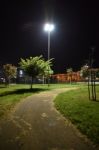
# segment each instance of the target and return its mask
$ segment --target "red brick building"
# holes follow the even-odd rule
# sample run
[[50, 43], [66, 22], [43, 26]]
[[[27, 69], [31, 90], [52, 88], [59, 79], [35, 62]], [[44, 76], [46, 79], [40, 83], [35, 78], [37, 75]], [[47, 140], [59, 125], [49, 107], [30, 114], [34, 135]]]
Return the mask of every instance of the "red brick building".
[[52, 75], [52, 78], [56, 80], [58, 82], [77, 82], [82, 80], [81, 75], [80, 77], [80, 72], [78, 71], [79, 72], [74, 72], [63, 74], [58, 74]]

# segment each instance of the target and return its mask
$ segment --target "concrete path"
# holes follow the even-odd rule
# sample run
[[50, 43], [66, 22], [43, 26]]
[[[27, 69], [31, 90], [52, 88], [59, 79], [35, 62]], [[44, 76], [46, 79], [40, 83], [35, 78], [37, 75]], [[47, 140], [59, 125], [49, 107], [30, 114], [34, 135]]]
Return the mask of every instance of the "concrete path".
[[57, 94], [71, 89], [58, 89], [56, 90], [44, 92], [38, 94], [34, 94], [33, 96], [27, 98], [18, 104], [15, 109], [8, 118], [0, 123], [0, 150], [92, 150], [97, 149], [93, 147], [91, 143], [86, 140], [71, 123], [66, 119], [54, 108], [53, 104], [53, 100]]

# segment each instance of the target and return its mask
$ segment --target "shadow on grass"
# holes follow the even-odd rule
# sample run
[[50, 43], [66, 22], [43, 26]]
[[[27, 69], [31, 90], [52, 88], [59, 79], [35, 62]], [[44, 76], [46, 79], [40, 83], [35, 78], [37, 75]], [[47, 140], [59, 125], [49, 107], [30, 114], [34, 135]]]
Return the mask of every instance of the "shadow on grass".
[[0, 85], [0, 88], [6, 88], [8, 86], [2, 85]]
[[0, 85], [0, 89], [5, 88], [7, 88], [2, 86], [2, 88]]
[[92, 100], [92, 99], [89, 101], [95, 102], [99, 102], [99, 98], [96, 98], [96, 100]]
[[37, 93], [45, 91], [48, 91], [48, 89], [36, 88], [32, 88], [34, 89], [19, 89], [12, 91], [6, 91], [0, 94], [1, 97], [9, 95], [19, 94], [30, 93]]

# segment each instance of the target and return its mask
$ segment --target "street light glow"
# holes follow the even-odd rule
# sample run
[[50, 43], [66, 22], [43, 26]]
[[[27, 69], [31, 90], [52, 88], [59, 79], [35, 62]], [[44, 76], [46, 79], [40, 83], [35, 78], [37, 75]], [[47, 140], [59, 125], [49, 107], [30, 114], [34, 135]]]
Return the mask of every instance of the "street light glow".
[[44, 29], [45, 31], [50, 32], [54, 30], [54, 25], [52, 24], [47, 23], [46, 25], [45, 23]]
[[[48, 34], [48, 60], [50, 60], [50, 35], [51, 31], [55, 30], [54, 29], [54, 25], [49, 23], [46, 23], [44, 27], [44, 29]], [[48, 66], [48, 85], [49, 87], [50, 79], [49, 81], [50, 70]]]

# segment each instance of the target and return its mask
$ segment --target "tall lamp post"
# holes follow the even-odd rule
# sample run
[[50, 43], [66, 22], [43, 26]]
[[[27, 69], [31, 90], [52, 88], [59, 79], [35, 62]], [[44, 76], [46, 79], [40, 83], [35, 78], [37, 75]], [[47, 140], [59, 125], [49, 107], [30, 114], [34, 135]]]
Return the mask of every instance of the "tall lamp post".
[[[44, 27], [44, 29], [47, 33], [48, 31], [48, 61], [50, 58], [50, 34], [54, 29], [54, 25], [49, 23], [46, 23]], [[49, 81], [50, 83], [49, 78], [49, 67], [48, 70], [48, 87], [49, 85]]]

